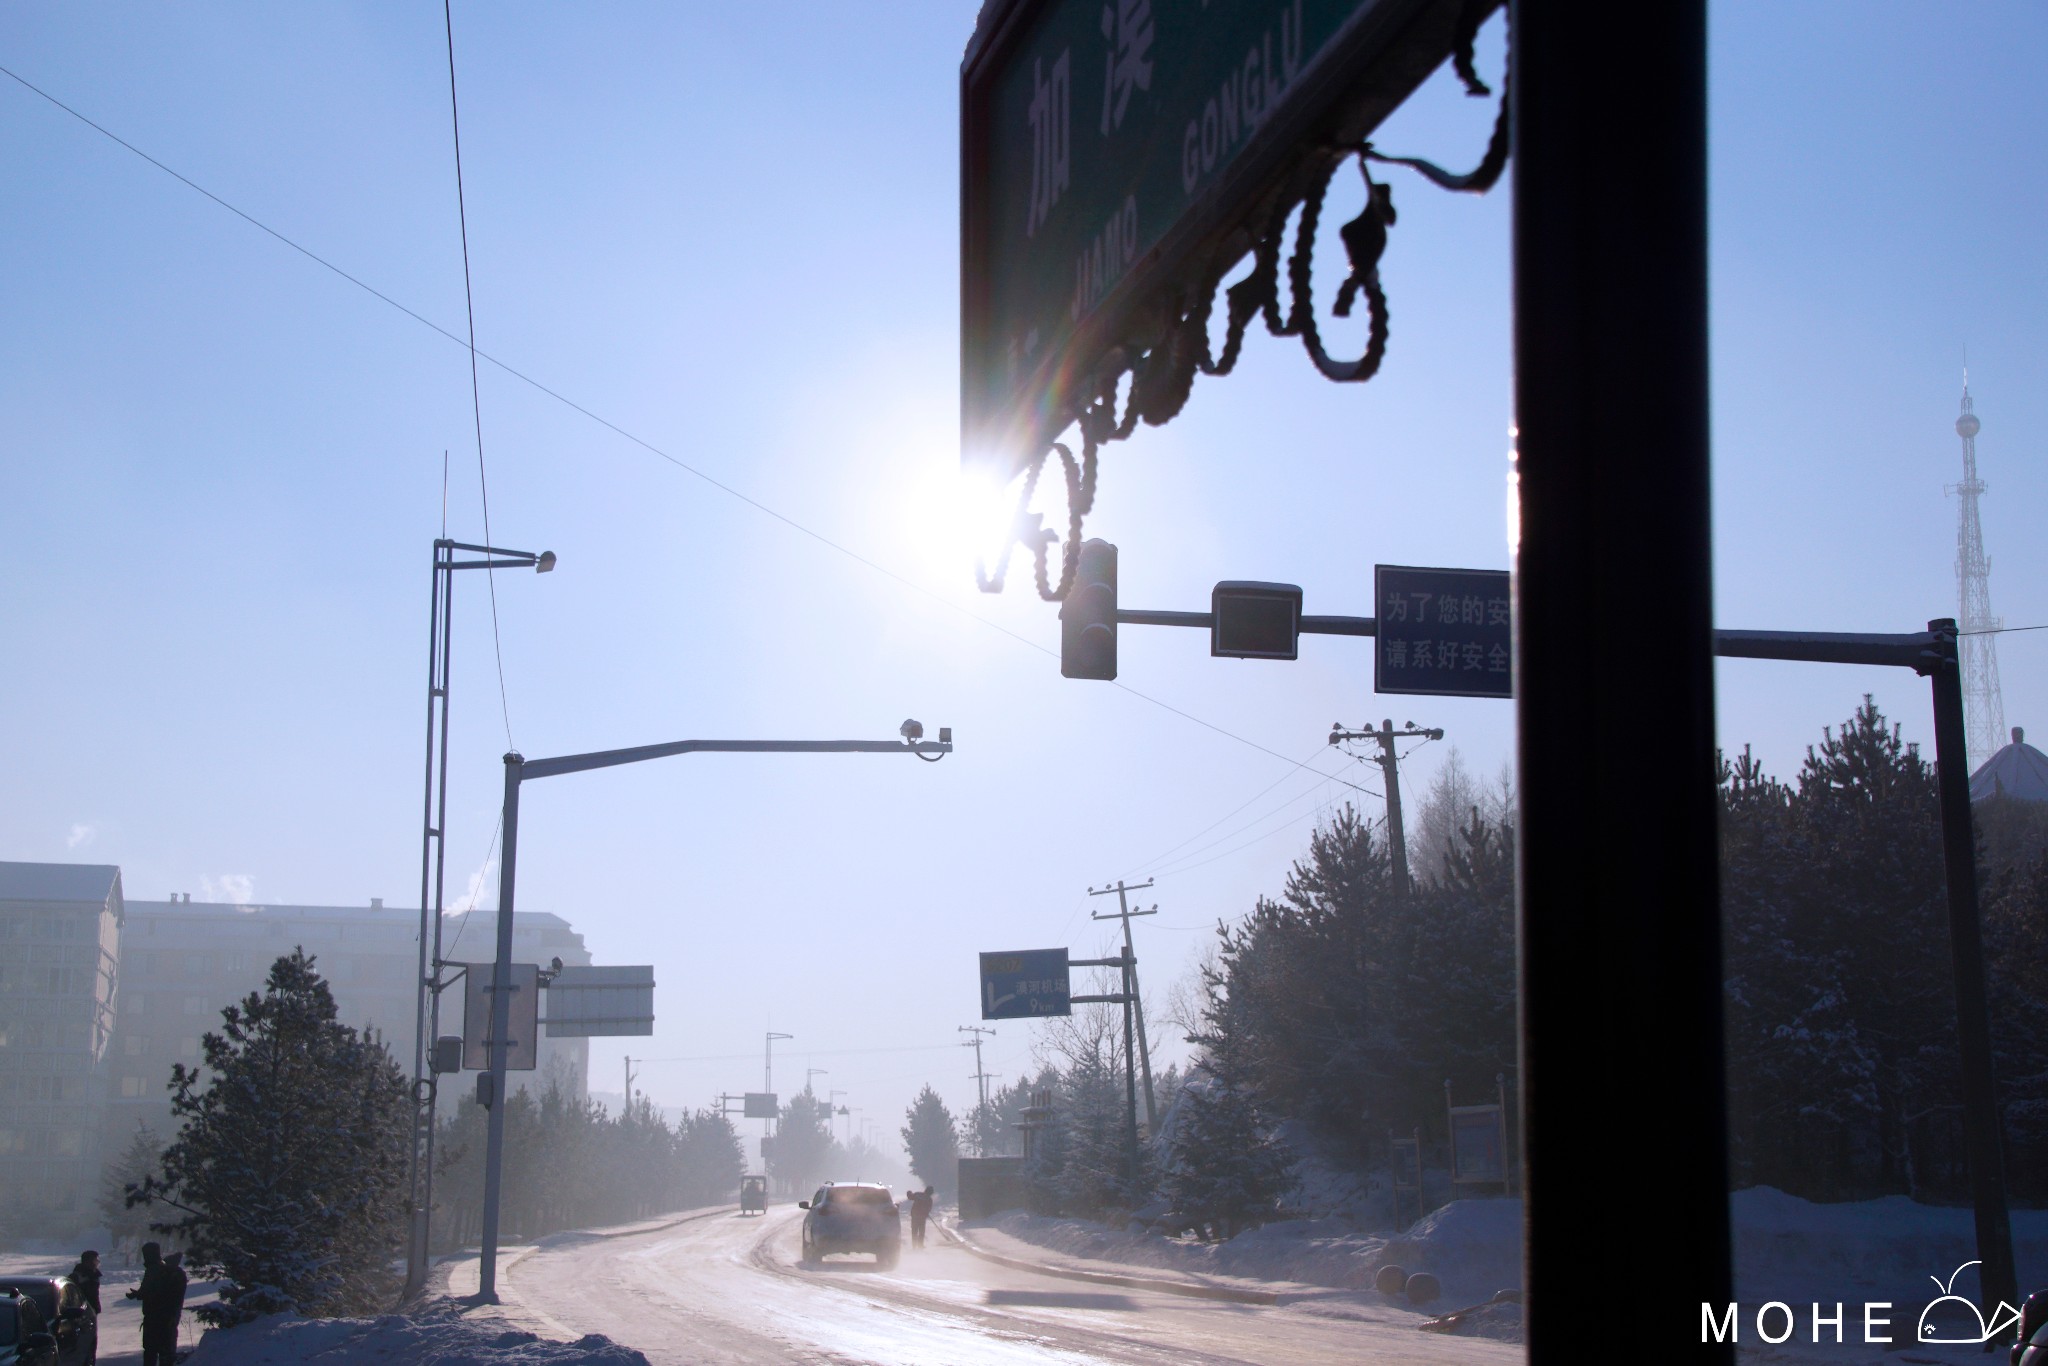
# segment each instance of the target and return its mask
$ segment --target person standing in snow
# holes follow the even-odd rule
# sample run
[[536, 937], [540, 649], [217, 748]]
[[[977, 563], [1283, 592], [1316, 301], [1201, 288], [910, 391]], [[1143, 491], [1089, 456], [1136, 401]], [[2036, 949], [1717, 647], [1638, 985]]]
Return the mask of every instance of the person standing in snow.
[[[68, 1276], [86, 1307], [90, 1309], [96, 1321], [102, 1310], [100, 1295], [102, 1273], [99, 1264], [99, 1253], [95, 1250], [85, 1250]], [[91, 1347], [81, 1366], [92, 1366], [96, 1360], [97, 1334], [95, 1326]]]
[[127, 1297], [141, 1301], [142, 1321], [141, 1334], [142, 1366], [174, 1366], [178, 1337], [178, 1326], [187, 1285], [187, 1277], [175, 1260], [166, 1262], [158, 1242], [143, 1243], [142, 1251], [144, 1270], [140, 1285], [129, 1291]]
[[909, 1198], [912, 1238], [912, 1247], [921, 1249], [924, 1245], [926, 1225], [934, 1205], [934, 1188], [929, 1185], [921, 1191], [913, 1192]]

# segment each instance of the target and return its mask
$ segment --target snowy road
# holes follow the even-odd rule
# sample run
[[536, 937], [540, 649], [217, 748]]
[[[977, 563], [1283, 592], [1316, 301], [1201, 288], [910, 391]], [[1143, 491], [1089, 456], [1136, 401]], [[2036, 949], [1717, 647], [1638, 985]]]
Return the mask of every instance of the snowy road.
[[1418, 1333], [1412, 1316], [1362, 1303], [1360, 1297], [1336, 1294], [1273, 1307], [1219, 1302], [1086, 1283], [1000, 1267], [950, 1245], [905, 1252], [895, 1272], [877, 1272], [865, 1258], [829, 1260], [821, 1269], [804, 1269], [796, 1261], [801, 1212], [783, 1208], [753, 1219], [722, 1213], [649, 1233], [609, 1239], [557, 1239], [518, 1260], [500, 1279], [518, 1309], [569, 1336], [595, 1332], [641, 1349], [656, 1366], [743, 1366], [785, 1362], [911, 1366], [1083, 1366], [1095, 1363], [1179, 1364], [1369, 1362], [1397, 1366], [1520, 1362], [1519, 1346]]

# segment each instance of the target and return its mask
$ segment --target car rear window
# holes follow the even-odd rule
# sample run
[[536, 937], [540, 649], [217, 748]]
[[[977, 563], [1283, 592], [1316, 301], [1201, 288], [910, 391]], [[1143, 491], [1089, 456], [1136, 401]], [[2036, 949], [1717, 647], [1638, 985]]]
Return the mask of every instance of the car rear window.
[[879, 1207], [893, 1203], [887, 1190], [872, 1188], [834, 1188], [828, 1195], [829, 1202], [838, 1205], [869, 1206]]

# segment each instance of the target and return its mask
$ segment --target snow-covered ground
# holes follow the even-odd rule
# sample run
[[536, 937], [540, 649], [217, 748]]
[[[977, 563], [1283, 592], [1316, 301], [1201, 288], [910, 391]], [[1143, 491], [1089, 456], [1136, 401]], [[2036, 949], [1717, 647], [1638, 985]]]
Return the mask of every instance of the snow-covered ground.
[[[1903, 1197], [1821, 1205], [1768, 1188], [1753, 1188], [1732, 1197], [1745, 1360], [1864, 1360], [1860, 1347], [1862, 1304], [1890, 1303], [1891, 1336], [1926, 1351], [1913, 1337], [1922, 1309], [1944, 1293], [1938, 1286], [1975, 1255], [1973, 1214], [1966, 1208], [1920, 1205]], [[1444, 1292], [1433, 1311], [1478, 1304], [1501, 1289], [1521, 1286], [1522, 1207], [1519, 1198], [1448, 1202], [1401, 1234], [1365, 1231], [1343, 1216], [1297, 1219], [1265, 1226], [1220, 1244], [1021, 1213], [1004, 1214], [989, 1225], [1012, 1238], [1063, 1256], [1173, 1272], [1357, 1289], [1370, 1287], [1379, 1268], [1389, 1263], [1438, 1276]], [[2048, 1210], [2014, 1210], [2011, 1218], [2022, 1293], [2048, 1285]], [[1771, 1300], [1798, 1307], [1796, 1341], [1766, 1351], [1756, 1339], [1755, 1308]], [[1837, 1301], [1847, 1306], [1845, 1344], [1811, 1343], [1811, 1304], [1830, 1312]], [[1643, 1201], [1642, 1246], [1615, 1250], [1617, 1256], [1657, 1256], [1660, 1234], [1654, 1198]], [[1674, 1285], [1673, 1310], [1685, 1335], [1697, 1334], [1698, 1302]], [[1974, 1267], [1955, 1279], [1955, 1292], [1973, 1300], [1978, 1293]]]
[[391, 1315], [368, 1319], [309, 1319], [280, 1314], [232, 1328], [209, 1330], [187, 1361], [193, 1366], [290, 1366], [315, 1360], [353, 1363], [382, 1361], [409, 1366], [649, 1366], [645, 1355], [595, 1334], [573, 1342], [549, 1342], [530, 1332], [505, 1328], [500, 1322], [467, 1322], [452, 1308], [443, 1307], [412, 1318]]

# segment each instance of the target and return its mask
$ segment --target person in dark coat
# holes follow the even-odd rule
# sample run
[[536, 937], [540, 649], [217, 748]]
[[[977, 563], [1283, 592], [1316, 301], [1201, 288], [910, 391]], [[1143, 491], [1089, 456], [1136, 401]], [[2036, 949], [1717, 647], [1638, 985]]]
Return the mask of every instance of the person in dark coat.
[[96, 1319], [103, 1312], [100, 1295], [102, 1276], [98, 1251], [88, 1249], [82, 1253], [77, 1263], [67, 1275], [76, 1290], [85, 1307], [89, 1308], [95, 1320], [94, 1329], [89, 1339], [90, 1344], [81, 1366], [94, 1366], [96, 1359], [97, 1337]]
[[102, 1273], [99, 1263], [100, 1254], [95, 1250], [85, 1250], [69, 1274], [69, 1278], [78, 1288], [83, 1299], [96, 1316], [103, 1312], [100, 1296]]
[[143, 1366], [174, 1366], [179, 1324], [188, 1279], [177, 1262], [181, 1258], [165, 1261], [159, 1244], [147, 1241], [142, 1248], [144, 1271], [139, 1286], [129, 1291], [128, 1297], [141, 1301], [142, 1320], [141, 1339]]
[[924, 1247], [926, 1226], [934, 1205], [934, 1188], [929, 1185], [921, 1191], [912, 1192], [909, 1198], [913, 1249]]

